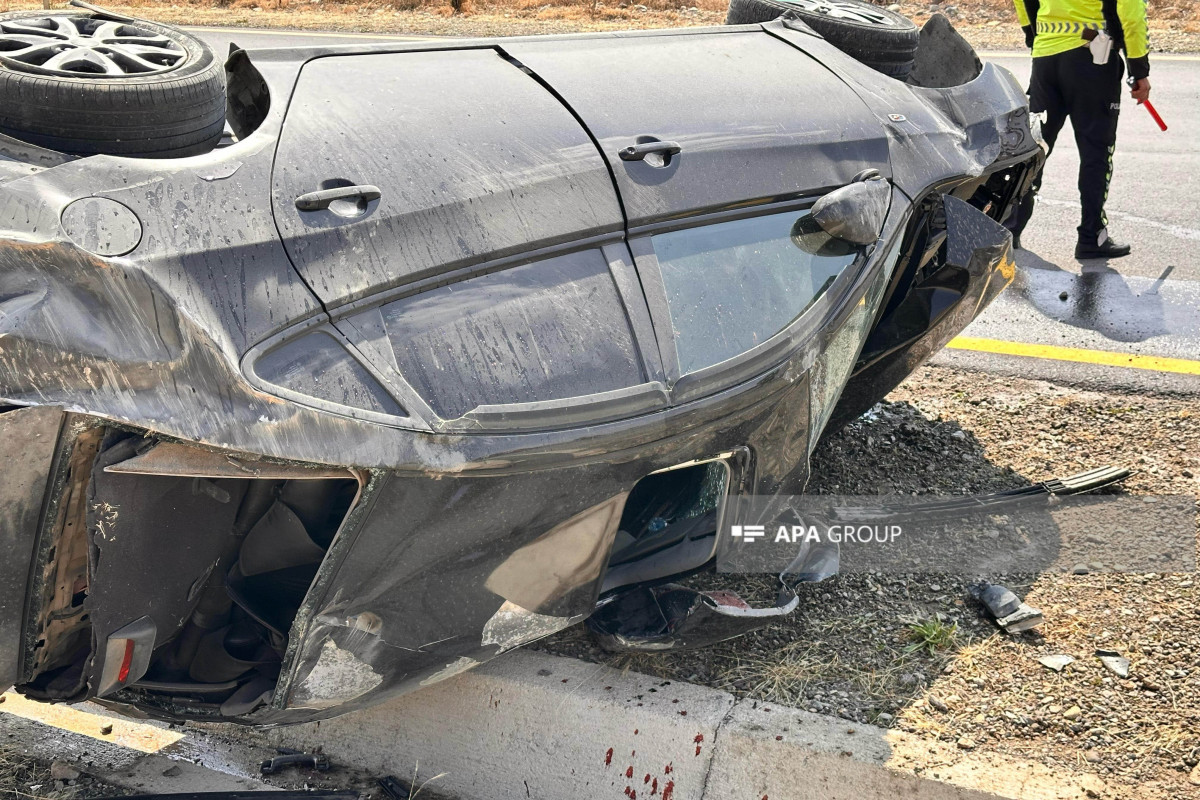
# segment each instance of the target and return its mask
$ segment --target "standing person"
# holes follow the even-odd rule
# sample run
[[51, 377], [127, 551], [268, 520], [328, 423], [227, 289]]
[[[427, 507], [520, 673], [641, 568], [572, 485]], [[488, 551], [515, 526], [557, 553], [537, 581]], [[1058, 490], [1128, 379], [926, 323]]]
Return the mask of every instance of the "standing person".
[[[1124, 50], [1132, 82], [1131, 97], [1139, 102], [1148, 99], [1150, 91], [1145, 0], [1015, 0], [1017, 14], [1033, 56], [1032, 73], [1029, 92], [1031, 112], [1047, 114], [1041, 133], [1051, 152], [1065, 122], [1070, 117], [1080, 156], [1079, 189], [1082, 208], [1075, 258], [1119, 258], [1131, 253], [1131, 246], [1115, 242], [1109, 235], [1104, 207], [1111, 179], [1124, 67], [1117, 51]], [[1040, 176], [1012, 222], [1014, 246], [1020, 248], [1020, 234], [1030, 219], [1041, 182]]]

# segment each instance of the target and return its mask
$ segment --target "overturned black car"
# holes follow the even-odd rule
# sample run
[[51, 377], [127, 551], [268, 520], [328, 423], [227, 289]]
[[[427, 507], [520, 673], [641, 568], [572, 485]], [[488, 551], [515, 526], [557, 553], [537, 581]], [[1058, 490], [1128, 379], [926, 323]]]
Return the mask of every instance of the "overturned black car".
[[[624, 594], [713, 564], [722, 512], [731, 497], [801, 492], [817, 438], [869, 408], [973, 319], [1014, 277], [1009, 235], [1001, 225], [1043, 163], [1021, 89], [1007, 71], [980, 63], [941, 19], [925, 28], [914, 60], [874, 70], [832, 44], [837, 29], [806, 24], [804, 16], [709, 29], [232, 52], [225, 63], [178, 30], [91, 11], [0, 16], [0, 94], [17, 84], [45, 88], [0, 111], [0, 436], [7, 467], [0, 482], [0, 682], [44, 701], [94, 699], [163, 716], [277, 724], [324, 718], [435, 682], [605, 610], [610, 622]], [[91, 112], [43, 114], [36, 99], [90, 104]]]

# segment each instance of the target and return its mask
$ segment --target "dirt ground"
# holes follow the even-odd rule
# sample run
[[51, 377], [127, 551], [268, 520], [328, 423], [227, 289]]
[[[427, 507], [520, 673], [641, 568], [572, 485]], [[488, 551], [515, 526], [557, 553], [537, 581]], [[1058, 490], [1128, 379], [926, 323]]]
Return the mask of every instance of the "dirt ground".
[[[870, 573], [844, 576], [802, 587], [801, 610], [787, 621], [721, 645], [691, 652], [628, 656], [603, 653], [580, 627], [545, 643], [544, 649], [672, 679], [706, 684], [735, 693], [937, 738], [985, 755], [992, 752], [1101, 776], [1112, 795], [1173, 800], [1200, 794], [1200, 588], [1194, 574], [1016, 574], [996, 577], [1045, 613], [1046, 622], [1034, 633], [1003, 635], [966, 591], [971, 578], [959, 575]], [[1196, 495], [1200, 470], [1200, 404], [1193, 398], [1097, 393], [1040, 382], [928, 367], [917, 372], [874, 412], [825, 442], [814, 456], [810, 492], [829, 494], [988, 493], [1107, 464], [1136, 469], [1122, 491], [1135, 495]], [[774, 597], [775, 579], [714, 575], [694, 580], [706, 588], [731, 588], [759, 602]], [[1132, 662], [1127, 680], [1108, 672], [1094, 655], [1097, 648], [1117, 650]], [[1040, 656], [1070, 655], [1076, 660], [1059, 673], [1039, 663]]]
[[[298, 29], [403, 33], [416, 35], [503, 36], [584, 31], [717, 25], [724, 21], [728, 0], [365, 0], [175, 0], [169, 4], [156, 0], [116, 0], [103, 5], [114, 10], [168, 23]], [[1024, 47], [1011, 0], [900, 0], [899, 11], [921, 24], [935, 11], [944, 12], [977, 48], [991, 50], [1020, 50]], [[1200, 52], [1200, 11], [1193, 0], [1150, 0], [1151, 46], [1155, 52]], [[0, 11], [41, 8], [41, 0], [0, 0]], [[52, 0], [52, 7], [64, 7], [64, 0]], [[465, 10], [455, 13], [452, 2]]]
[[87, 800], [94, 798], [128, 795], [129, 791], [109, 785], [93, 777], [80, 773], [68, 764], [45, 764], [30, 758], [8, 747], [9, 742], [0, 742], [0, 800]]

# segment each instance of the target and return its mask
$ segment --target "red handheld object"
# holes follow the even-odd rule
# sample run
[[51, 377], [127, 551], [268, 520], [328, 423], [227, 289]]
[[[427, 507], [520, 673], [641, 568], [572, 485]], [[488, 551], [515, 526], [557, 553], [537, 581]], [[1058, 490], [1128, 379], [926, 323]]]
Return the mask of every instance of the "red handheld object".
[[1139, 101], [1139, 105], [1144, 105], [1147, 110], [1162, 131], [1167, 131], [1168, 127], [1156, 110], [1152, 103], [1147, 100], [1145, 101]]

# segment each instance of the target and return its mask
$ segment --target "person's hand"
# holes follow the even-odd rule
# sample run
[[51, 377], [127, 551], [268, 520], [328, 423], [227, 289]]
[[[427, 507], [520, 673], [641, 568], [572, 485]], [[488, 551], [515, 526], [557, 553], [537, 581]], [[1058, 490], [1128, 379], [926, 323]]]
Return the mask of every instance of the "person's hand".
[[1140, 103], [1144, 102], [1149, 99], [1151, 85], [1148, 78], [1143, 78], [1136, 81], [1131, 88], [1131, 97], [1135, 100]]

